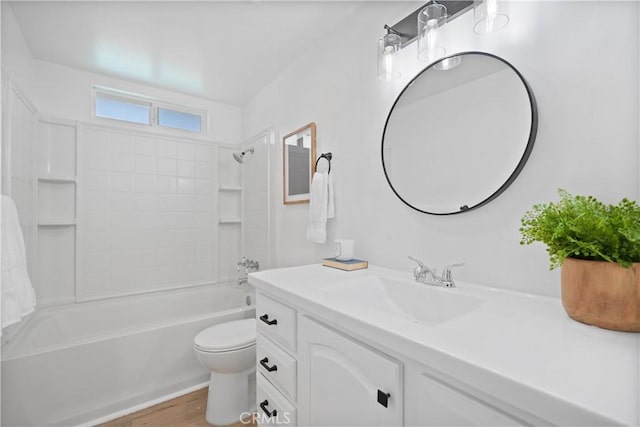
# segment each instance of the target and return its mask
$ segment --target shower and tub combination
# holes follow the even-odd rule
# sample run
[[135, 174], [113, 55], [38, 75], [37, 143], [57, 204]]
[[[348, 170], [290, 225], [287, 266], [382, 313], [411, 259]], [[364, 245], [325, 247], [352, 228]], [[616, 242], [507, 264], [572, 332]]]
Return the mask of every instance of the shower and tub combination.
[[199, 332], [215, 324], [254, 317], [254, 307], [251, 292], [234, 282], [188, 289], [78, 304], [39, 310], [4, 348], [2, 365], [2, 409], [3, 425], [74, 425], [106, 421], [111, 413], [119, 413], [157, 399], [177, 393], [202, 388], [209, 379], [209, 372], [199, 364], [193, 353], [193, 339]]
[[[267, 135], [238, 152], [237, 146], [135, 132], [112, 127], [37, 118], [45, 143], [32, 142], [34, 154], [42, 158], [50, 154], [41, 145], [54, 149], [52, 163], [65, 156], [77, 159], [77, 168], [40, 178], [34, 184], [39, 204], [33, 208], [38, 237], [31, 242], [37, 255], [31, 270], [39, 303], [36, 312], [2, 337], [2, 425], [73, 425], [96, 424], [206, 386], [211, 378], [211, 368], [200, 363], [194, 351], [194, 337], [212, 326], [255, 318], [253, 291], [238, 269], [244, 255], [267, 266], [269, 262]], [[152, 170], [139, 172], [134, 186], [113, 188], [124, 165], [111, 163], [95, 171], [95, 162], [106, 156], [114, 159], [132, 153], [142, 153], [158, 166], [173, 163], [196, 175], [188, 179], [178, 168], [171, 171]], [[61, 203], [70, 200], [69, 216], [77, 221], [42, 221], [56, 209], [66, 212]], [[172, 182], [189, 184], [190, 179], [195, 185], [184, 195], [160, 184]], [[103, 175], [112, 186], [101, 189]], [[47, 144], [47, 138], [55, 139], [56, 144]], [[82, 143], [83, 152], [73, 151]], [[142, 187], [154, 181], [154, 188]], [[54, 152], [62, 147], [69, 152]], [[76, 162], [65, 162], [75, 168]]]

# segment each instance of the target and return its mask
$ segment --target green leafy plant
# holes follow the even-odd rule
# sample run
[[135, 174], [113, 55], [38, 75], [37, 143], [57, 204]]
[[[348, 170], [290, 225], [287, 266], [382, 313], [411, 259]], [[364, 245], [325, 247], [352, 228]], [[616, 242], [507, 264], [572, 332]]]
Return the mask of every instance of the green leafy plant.
[[624, 198], [616, 205], [606, 205], [592, 196], [575, 196], [561, 189], [557, 191], [562, 199], [558, 203], [536, 204], [521, 219], [521, 245], [530, 244], [537, 241], [546, 244], [551, 263], [550, 270], [559, 267], [567, 257], [589, 260], [616, 262], [627, 268], [634, 262], [640, 262], [640, 207], [636, 202]]

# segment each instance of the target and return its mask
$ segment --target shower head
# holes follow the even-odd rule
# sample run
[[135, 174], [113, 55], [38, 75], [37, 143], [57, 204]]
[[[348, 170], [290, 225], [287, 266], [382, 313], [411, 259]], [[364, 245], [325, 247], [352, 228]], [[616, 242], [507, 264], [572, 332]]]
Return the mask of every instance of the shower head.
[[254, 148], [252, 147], [240, 153], [235, 152], [233, 153], [233, 157], [237, 162], [241, 164], [244, 162], [244, 158], [245, 154], [249, 153], [253, 154], [254, 152]]

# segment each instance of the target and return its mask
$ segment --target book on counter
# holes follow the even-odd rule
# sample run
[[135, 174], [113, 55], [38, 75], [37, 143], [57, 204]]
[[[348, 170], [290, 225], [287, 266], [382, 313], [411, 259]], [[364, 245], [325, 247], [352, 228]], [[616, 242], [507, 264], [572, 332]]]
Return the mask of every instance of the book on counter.
[[325, 266], [342, 270], [346, 271], [350, 271], [364, 269], [368, 268], [368, 261], [356, 259], [353, 259], [346, 261], [339, 260], [335, 258], [324, 258], [322, 265]]

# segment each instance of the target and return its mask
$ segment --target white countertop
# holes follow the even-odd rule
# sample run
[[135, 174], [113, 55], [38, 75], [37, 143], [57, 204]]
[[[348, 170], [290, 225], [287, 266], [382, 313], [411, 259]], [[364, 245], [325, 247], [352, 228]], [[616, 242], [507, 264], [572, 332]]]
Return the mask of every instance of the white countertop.
[[386, 311], [369, 295], [362, 295], [360, 299], [335, 297], [340, 294], [336, 286], [345, 281], [373, 279], [382, 276], [412, 280], [411, 273], [371, 266], [367, 269], [348, 273], [318, 265], [269, 270], [250, 274], [249, 281], [262, 291], [283, 298], [313, 314], [330, 319], [351, 333], [368, 340], [382, 343], [390, 350], [440, 370], [506, 402], [555, 423], [568, 425], [579, 419], [600, 420], [600, 424], [640, 425], [640, 334], [610, 331], [578, 323], [567, 316], [559, 299], [525, 294], [458, 282], [455, 289], [437, 288], [443, 292], [452, 292], [483, 298], [484, 303], [472, 311], [458, 317], [432, 324], [419, 323], [391, 311]]

